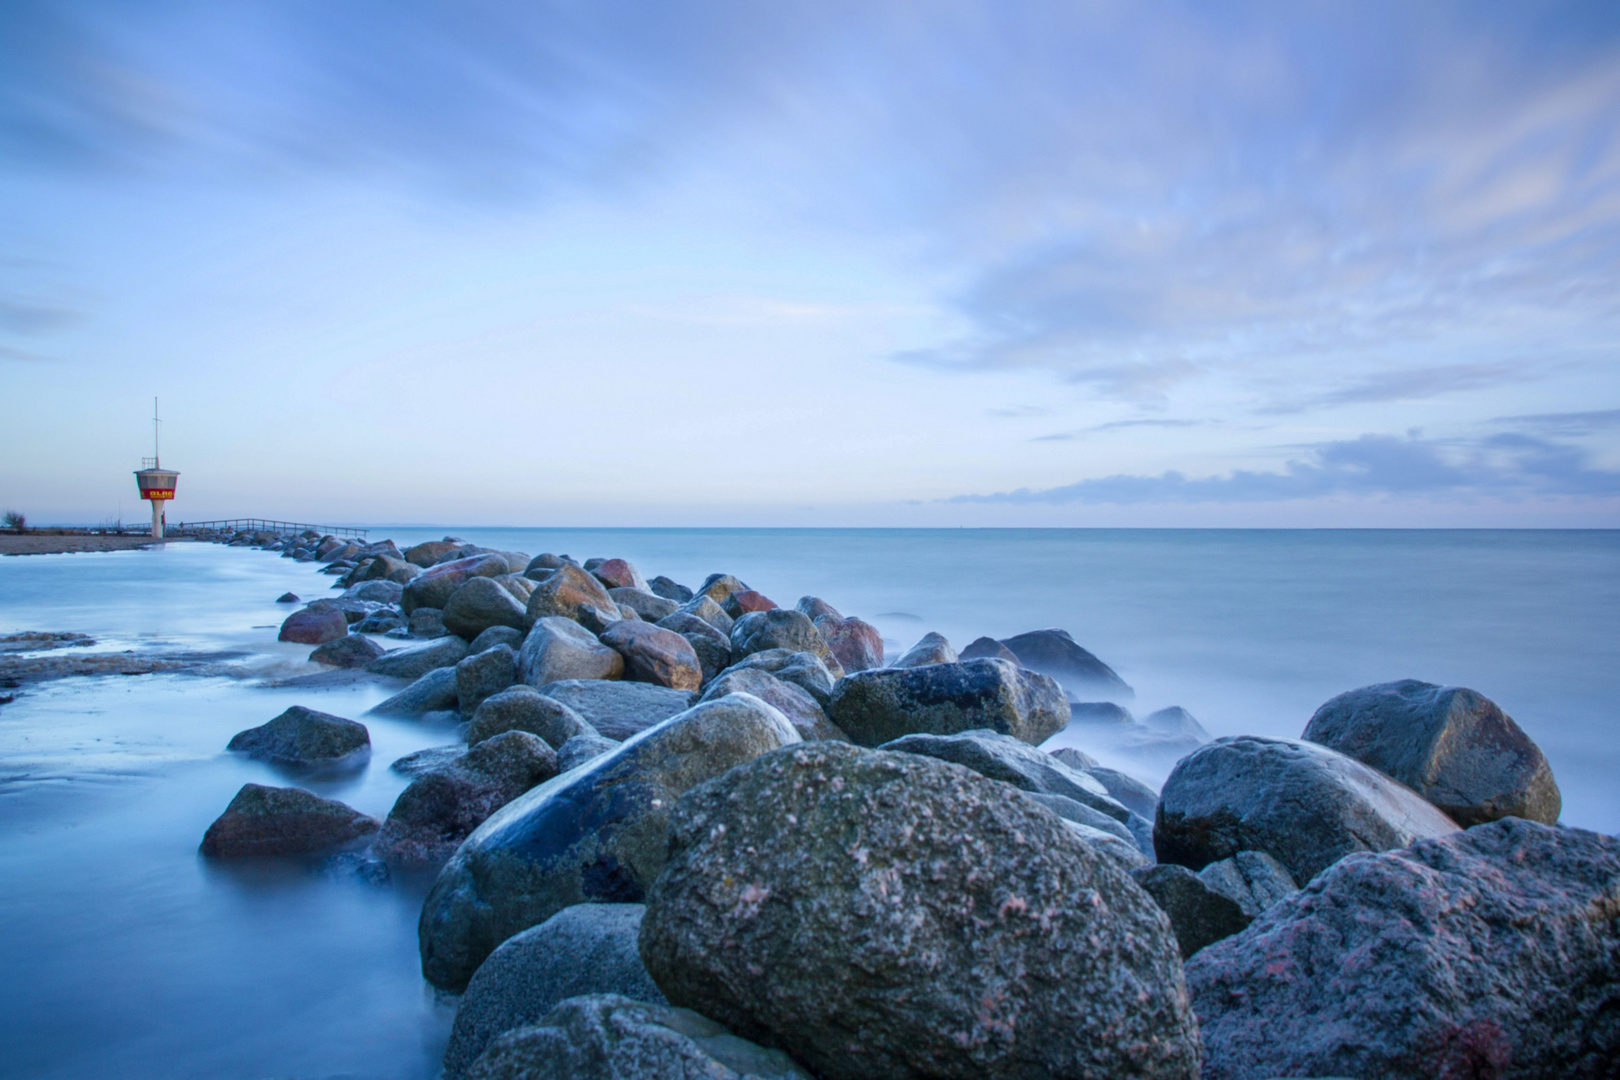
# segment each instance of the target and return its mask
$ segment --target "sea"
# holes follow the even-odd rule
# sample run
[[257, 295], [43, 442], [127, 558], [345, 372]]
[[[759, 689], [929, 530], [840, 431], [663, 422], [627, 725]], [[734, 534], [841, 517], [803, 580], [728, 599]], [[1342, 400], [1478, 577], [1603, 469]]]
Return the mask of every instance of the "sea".
[[[224, 654], [234, 674], [77, 677], [27, 686], [0, 713], [0, 1075], [11, 1078], [434, 1078], [456, 1004], [421, 981], [415, 928], [427, 882], [367, 874], [351, 860], [219, 865], [197, 855], [201, 835], [244, 782], [303, 784], [381, 818], [407, 782], [387, 766], [404, 753], [457, 741], [454, 727], [366, 715], [391, 690], [364, 684], [319, 690], [272, 688], [265, 681], [314, 671], [305, 648], [275, 642], [286, 590], [308, 600], [335, 592], [317, 566], [250, 549], [177, 542], [149, 551], [0, 558], [0, 631], [75, 631], [95, 638], [91, 651], [184, 650]], [[1252, 733], [1297, 737], [1317, 706], [1346, 689], [1404, 678], [1472, 687], [1498, 702], [1545, 750], [1562, 790], [1565, 824], [1612, 833], [1620, 831], [1620, 531], [1537, 531], [525, 529], [433, 526], [371, 529], [404, 545], [448, 535], [500, 550], [628, 558], [644, 572], [696, 586], [711, 572], [730, 572], [785, 606], [813, 594], [878, 626], [892, 656], [933, 630], [960, 648], [975, 638], [1061, 627], [1130, 683], [1135, 695], [1118, 702], [1139, 717], [1172, 704], [1187, 709], [1212, 736]], [[368, 768], [343, 778], [295, 779], [223, 750], [232, 733], [264, 722], [294, 703], [363, 720], [375, 747]], [[1109, 745], [1078, 723], [1047, 745], [1075, 745], [1158, 784], [1172, 762]]]

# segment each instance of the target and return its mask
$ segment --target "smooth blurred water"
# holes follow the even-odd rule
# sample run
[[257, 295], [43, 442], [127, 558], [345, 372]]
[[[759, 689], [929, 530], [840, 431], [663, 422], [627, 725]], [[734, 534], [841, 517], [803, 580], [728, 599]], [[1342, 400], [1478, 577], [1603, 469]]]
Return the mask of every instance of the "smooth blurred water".
[[[1501, 703], [1547, 751], [1564, 793], [1566, 823], [1620, 832], [1620, 726], [1620, 532], [1013, 531], [1009, 530], [530, 530], [443, 528], [374, 530], [403, 544], [447, 533], [500, 549], [623, 557], [692, 586], [713, 570], [731, 572], [785, 605], [812, 593], [875, 623], [896, 649], [935, 628], [956, 643], [1047, 626], [1065, 627], [1136, 687], [1135, 713], [1179, 703], [1217, 734], [1256, 732], [1297, 736], [1317, 704], [1347, 688], [1406, 676], [1475, 687]], [[247, 679], [116, 676], [70, 679], [30, 689], [0, 714], [0, 1075], [23, 1077], [433, 1077], [451, 1013], [419, 980], [415, 928], [422, 883], [379, 884], [301, 866], [237, 868], [208, 865], [195, 854], [203, 831], [244, 781], [296, 782], [222, 751], [230, 735], [297, 703], [356, 717], [389, 691], [373, 685], [314, 693], [260, 688]], [[161, 551], [0, 559], [0, 630], [76, 630], [97, 635], [103, 649], [145, 646], [248, 650], [241, 667], [257, 672], [306, 670], [306, 648], [275, 644], [276, 596], [289, 588], [308, 599], [331, 591], [315, 567], [251, 550], [174, 544]], [[376, 749], [362, 774], [308, 785], [380, 817], [405, 783], [385, 767], [404, 752], [453, 740], [452, 730], [365, 716]], [[1084, 745], [1081, 731], [1057, 737]]]

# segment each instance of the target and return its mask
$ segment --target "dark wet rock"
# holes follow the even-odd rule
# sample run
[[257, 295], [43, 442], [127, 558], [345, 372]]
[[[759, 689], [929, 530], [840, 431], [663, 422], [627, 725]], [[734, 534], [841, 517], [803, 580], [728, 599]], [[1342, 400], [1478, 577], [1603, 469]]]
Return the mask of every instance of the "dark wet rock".
[[839, 618], [824, 614], [814, 619], [814, 625], [845, 672], [850, 673], [881, 667], [884, 663], [884, 649], [882, 637], [876, 628], [858, 618]]
[[679, 607], [678, 603], [641, 589], [616, 587], [609, 590], [609, 596], [621, 609], [627, 607], [634, 611], [639, 618], [650, 623], [655, 623], [677, 611]]
[[1130, 711], [1113, 702], [1091, 702], [1070, 700], [1072, 723], [1122, 727], [1135, 725], [1135, 720]]
[[369, 711], [383, 715], [416, 715], [455, 709], [458, 702], [457, 671], [455, 667], [439, 667], [426, 673], [398, 693], [375, 706]]
[[306, 606], [307, 611], [338, 611], [344, 615], [346, 623], [352, 626], [363, 621], [379, 611], [391, 611], [395, 609], [388, 605], [373, 601], [359, 600], [340, 596], [336, 598], [315, 600]]
[[492, 626], [504, 626], [522, 630], [527, 628], [524, 605], [507, 589], [489, 577], [478, 577], [465, 582], [452, 594], [443, 609], [444, 624], [449, 631], [470, 640]]
[[290, 614], [281, 625], [278, 636], [279, 641], [313, 645], [320, 645], [344, 636], [348, 633], [348, 622], [343, 612], [334, 608], [311, 609], [307, 607]]
[[1179, 956], [1166, 918], [1117, 863], [1078, 839], [1061, 820], [1029, 799], [959, 766], [920, 756], [865, 750], [840, 742], [798, 744], [740, 766], [683, 797], [670, 821], [668, 861], [648, 896], [640, 942], [643, 961], [670, 1001], [700, 1011], [744, 1037], [777, 1044], [826, 1080], [875, 1078], [1122, 1076], [1195, 1078], [1198, 1066], [1198, 1030], [1185, 996]]
[[373, 846], [378, 855], [392, 863], [417, 866], [440, 865], [491, 814], [531, 788], [555, 776], [559, 771], [555, 752], [543, 739], [524, 731], [508, 731], [482, 741], [457, 758], [419, 774], [398, 797]]
[[525, 634], [522, 630], [502, 625], [489, 627], [472, 639], [468, 654], [476, 654], [499, 645], [506, 645], [516, 650], [520, 649], [525, 638]]
[[1357, 851], [1382, 851], [1457, 831], [1455, 823], [1408, 788], [1353, 759], [1313, 743], [1255, 736], [1221, 738], [1196, 750], [1178, 763], [1162, 789], [1153, 836], [1159, 859], [1198, 869], [1244, 850], [1262, 851], [1276, 858], [1297, 882], [1305, 882], [1343, 857]]
[[1136, 870], [1135, 879], [1169, 917], [1179, 945], [1181, 955], [1186, 958], [1213, 943], [1240, 932], [1250, 924], [1252, 916], [1244, 912], [1238, 902], [1212, 886], [1199, 875], [1186, 867], [1174, 864], [1161, 864]]
[[519, 551], [496, 551], [507, 561], [509, 573], [513, 575], [522, 575], [532, 560], [528, 553]]
[[[460, 848], [438, 878], [424, 906], [419, 931], [424, 975], [438, 987], [461, 988], [487, 954], [510, 936], [574, 904], [588, 902], [638, 902], [664, 863], [667, 819], [675, 800], [686, 790], [764, 752], [799, 740], [793, 728], [777, 710], [744, 694], [696, 705], [596, 761], [564, 774], [518, 798], [489, 819]], [[604, 683], [595, 685], [659, 690], [644, 684]]]
[[[593, 903], [572, 906], [503, 942], [478, 968], [461, 999], [444, 1059], [443, 1080], [458, 1080], [494, 1038], [514, 1028], [539, 1022], [562, 1000], [588, 994], [619, 994], [642, 1002], [664, 1003], [665, 999], [647, 973], [638, 953], [637, 939], [645, 906], [638, 904]], [[577, 1075], [568, 1069], [557, 1075]]]
[[611, 994], [573, 997], [562, 1002], [536, 1024], [514, 1029], [498, 1037], [465, 1075], [470, 1080], [535, 1080], [566, 1077], [572, 1080], [813, 1080], [784, 1053], [740, 1039], [713, 1021], [692, 1011]]
[[265, 724], [239, 732], [228, 743], [227, 750], [281, 765], [314, 766], [353, 760], [370, 749], [369, 734], [365, 726], [352, 720], [299, 706], [292, 706]]
[[735, 661], [739, 661], [751, 654], [774, 649], [784, 649], [790, 652], [809, 652], [819, 658], [836, 679], [844, 673], [824, 639], [807, 616], [795, 610], [775, 608], [770, 610], [749, 612], [737, 620], [730, 633], [731, 651]]
[[647, 683], [592, 680], [564, 680], [546, 684], [539, 688], [541, 693], [570, 707], [602, 736], [617, 741], [625, 740], [690, 708], [697, 700], [696, 693]]
[[648, 582], [648, 589], [656, 595], [672, 601], [678, 604], [682, 604], [692, 599], [694, 594], [691, 589], [663, 575], [659, 575]]
[[558, 616], [547, 616], [536, 620], [524, 641], [520, 654], [520, 676], [523, 682], [535, 686], [571, 679], [618, 680], [624, 675], [624, 659], [621, 653], [600, 641], [595, 634], [570, 619]]
[[632, 681], [649, 683], [682, 690], [696, 690], [701, 686], [703, 675], [700, 662], [691, 644], [679, 633], [640, 621], [623, 620], [607, 628], [601, 635], [602, 644], [612, 647], [624, 657], [624, 679]]
[[350, 587], [342, 594], [342, 598], [370, 601], [390, 605], [398, 604], [404, 588], [396, 582], [384, 580], [372, 580]]
[[383, 647], [359, 633], [344, 636], [316, 648], [309, 654], [309, 660], [323, 665], [342, 668], [364, 668], [386, 654]]
[[731, 693], [748, 693], [776, 707], [793, 725], [803, 740], [832, 739], [847, 741], [847, 737], [828, 719], [815, 698], [801, 687], [780, 680], [763, 669], [736, 669], [714, 680], [705, 689], [701, 700], [713, 700]]
[[799, 686], [814, 697], [824, 710], [831, 698], [836, 679], [818, 656], [809, 652], [791, 652], [785, 649], [770, 649], [750, 655], [731, 665], [727, 670], [759, 669], [775, 675], [779, 680]]
[[728, 636], [733, 628], [735, 620], [710, 598], [703, 595], [699, 595], [681, 605], [679, 611], [696, 616], [714, 627], [720, 632]]
[[731, 664], [730, 639], [713, 626], [694, 615], [678, 611], [656, 622], [659, 627], [679, 633], [692, 648], [700, 665], [703, 682], [707, 683]]
[[413, 777], [454, 762], [465, 754], [466, 748], [459, 744], [428, 748], [405, 755], [390, 764], [389, 770], [398, 774]]
[[751, 613], [775, 610], [780, 606], [768, 597], [754, 590], [743, 589], [734, 591], [728, 595], [720, 606], [735, 620]]
[[408, 614], [421, 607], [444, 609], [454, 593], [468, 581], [476, 577], [495, 577], [509, 572], [506, 559], [496, 554], [481, 554], [437, 564], [422, 573], [406, 585], [400, 600], [401, 607]]
[[393, 580], [396, 575], [407, 580], [421, 573], [421, 568], [413, 566], [395, 554], [381, 554], [372, 558], [363, 568], [357, 568], [350, 578], [351, 583], [373, 580]]
[[604, 559], [594, 567], [588, 567], [589, 571], [608, 589], [621, 588], [649, 591], [648, 584], [634, 565], [626, 560], [618, 558]]
[[206, 856], [221, 858], [299, 854], [321, 851], [367, 837], [379, 828], [379, 822], [338, 801], [325, 799], [299, 788], [278, 788], [249, 783], [241, 788], [224, 813], [209, 826], [199, 850]]
[[1259, 916], [1247, 930], [1198, 952], [1187, 964], [1187, 980], [1202, 1027], [1208, 1080], [1280, 1076], [1428, 1077], [1515, 1080], [1549, 1077], [1608, 1080], [1620, 1058], [1620, 1015], [1615, 991], [1620, 982], [1620, 839], [1509, 818], [1379, 854], [1353, 854]]
[[696, 595], [707, 598], [721, 606], [734, 591], [747, 590], [747, 586], [737, 578], [729, 574], [718, 573], [709, 575], [696, 591]]
[[449, 633], [443, 621], [441, 609], [435, 608], [419, 607], [407, 615], [407, 625], [410, 635], [417, 638], [440, 638]]
[[552, 553], [543, 553], [532, 558], [525, 568], [524, 574], [535, 574], [539, 576], [543, 576], [565, 565], [566, 560]]
[[522, 730], [540, 737], [553, 747], [560, 749], [569, 739], [582, 734], [596, 734], [595, 730], [574, 711], [559, 701], [546, 697], [533, 687], [519, 684], [487, 697], [473, 713], [467, 734], [467, 744], [471, 746], [510, 730]]
[[1553, 825], [1561, 812], [1561, 794], [1543, 752], [1499, 706], [1476, 691], [1408, 680], [1365, 687], [1337, 696], [1316, 710], [1302, 737], [1337, 750], [1403, 782], [1464, 827], [1513, 816]]
[[821, 598], [813, 596], [802, 596], [794, 608], [809, 617], [813, 622], [819, 618], [827, 617], [836, 621], [844, 619], [842, 614], [830, 603]]
[[906, 669], [886, 668], [857, 673], [839, 681], [827, 707], [828, 717], [856, 743], [872, 747], [912, 733], [948, 735], [985, 728], [1037, 745], [1068, 725], [1070, 711], [1059, 687], [1051, 678], [1024, 670], [1007, 662], [987, 659]]
[[435, 565], [444, 555], [460, 546], [461, 541], [448, 537], [443, 540], [426, 542], [412, 546], [403, 552], [403, 559], [421, 568], [427, 569]]
[[596, 634], [620, 618], [617, 607], [600, 582], [589, 573], [570, 564], [565, 564], [538, 581], [528, 603], [527, 614], [530, 624], [544, 617], [560, 617], [574, 620]]
[[351, 627], [351, 634], [386, 634], [394, 636], [404, 636], [408, 634], [406, 618], [396, 608], [383, 608], [373, 613]]
[[1128, 699], [1135, 693], [1109, 666], [1073, 641], [1067, 631], [1060, 629], [1046, 629], [1024, 633], [1002, 641], [1024, 667], [1056, 678], [1067, 689], [1087, 693], [1102, 691], [1109, 697], [1122, 696]]
[[958, 655], [947, 639], [936, 632], [929, 632], [892, 663], [893, 668], [913, 668], [937, 664], [948, 664], [957, 662]]
[[438, 668], [452, 667], [469, 654], [469, 647], [467, 641], [452, 635], [439, 637], [419, 646], [392, 650], [368, 665], [367, 670], [374, 674], [397, 678], [416, 679]]
[[1236, 902], [1246, 915], [1254, 917], [1275, 903], [1298, 890], [1298, 885], [1284, 867], [1271, 856], [1259, 851], [1242, 851], [1233, 857], [1209, 865], [1199, 872], [1199, 877]]
[[300, 597], [296, 594], [289, 591], [278, 597], [276, 603], [296, 603], [300, 602]]
[[579, 767], [617, 750], [620, 744], [596, 734], [587, 733], [570, 738], [558, 751], [559, 765], [563, 772]]
[[988, 637], [980, 637], [969, 644], [959, 654], [960, 660], [991, 658], [1003, 659], [1016, 663], [1020, 662], [1017, 655], [1000, 642]]
[[498, 645], [481, 653], [470, 655], [456, 665], [455, 672], [457, 707], [464, 715], [471, 715], [485, 699], [510, 687], [518, 680], [518, 655], [509, 645]]

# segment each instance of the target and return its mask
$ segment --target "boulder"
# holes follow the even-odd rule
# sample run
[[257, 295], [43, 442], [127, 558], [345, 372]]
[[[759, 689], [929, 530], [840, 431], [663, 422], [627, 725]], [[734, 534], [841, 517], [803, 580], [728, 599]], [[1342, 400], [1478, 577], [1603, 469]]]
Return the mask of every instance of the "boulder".
[[988, 637], [980, 637], [972, 642], [959, 653], [960, 660], [987, 658], [1004, 659], [1015, 663], [1019, 662], [1017, 655], [1000, 642]]
[[593, 680], [563, 680], [542, 685], [540, 692], [572, 709], [601, 736], [617, 741], [622, 741], [691, 708], [698, 698], [693, 692], [646, 683]]
[[1105, 691], [1108, 697], [1122, 696], [1129, 699], [1135, 692], [1109, 666], [1073, 641], [1067, 631], [1060, 629], [1046, 629], [1024, 633], [1002, 641], [1024, 667], [1056, 678], [1066, 688], [1079, 692]]
[[467, 733], [467, 744], [472, 747], [487, 739], [511, 730], [526, 731], [543, 739], [552, 747], [560, 749], [569, 739], [582, 734], [596, 734], [595, 730], [568, 706], [543, 695], [535, 688], [524, 685], [516, 685], [485, 698], [473, 714]]
[[457, 670], [453, 667], [441, 667], [429, 671], [401, 691], [375, 706], [369, 711], [382, 715], [412, 715], [456, 709], [458, 702]]
[[386, 580], [370, 580], [350, 587], [342, 594], [342, 598], [374, 602], [392, 605], [399, 603], [402, 596], [403, 588], [399, 583]]
[[1037, 745], [1068, 725], [1069, 707], [1056, 681], [1001, 660], [985, 659], [915, 668], [884, 668], [857, 673], [838, 681], [827, 708], [828, 717], [856, 743], [872, 747], [912, 733], [948, 735], [985, 728]]
[[716, 602], [704, 595], [699, 595], [684, 603], [678, 610], [684, 613], [693, 615], [708, 623], [723, 634], [729, 636], [735, 622]]
[[1240, 932], [1252, 922], [1252, 915], [1245, 913], [1236, 899], [1228, 896], [1188, 868], [1175, 864], [1159, 864], [1134, 871], [1135, 879], [1165, 912], [1172, 924], [1182, 957], [1186, 958], [1213, 943]]
[[947, 639], [936, 632], [929, 632], [900, 657], [894, 661], [891, 666], [897, 668], [914, 668], [937, 664], [948, 664], [957, 662], [958, 655]]
[[524, 605], [507, 589], [489, 577], [478, 577], [468, 581], [456, 589], [443, 608], [443, 622], [449, 631], [470, 640], [492, 626], [504, 626], [522, 630], [527, 628]]
[[1137, 726], [1134, 718], [1129, 710], [1113, 702], [1089, 702], [1070, 699], [1072, 722], [1077, 724], [1098, 725], [1106, 727], [1126, 728]]
[[720, 1025], [692, 1011], [610, 994], [579, 996], [562, 1001], [539, 1022], [503, 1033], [464, 1075], [470, 1080], [536, 1080], [567, 1077], [571, 1080], [813, 1080], [785, 1054], [736, 1037]]
[[458, 637], [451, 635], [439, 637], [423, 645], [389, 651], [366, 667], [370, 673], [396, 678], [416, 679], [438, 668], [452, 667], [469, 654], [468, 642]]
[[734, 591], [728, 595], [720, 606], [735, 620], [749, 613], [774, 610], [779, 607], [773, 600], [754, 590], [743, 589]]
[[518, 655], [509, 645], [499, 645], [480, 653], [468, 656], [455, 666], [455, 678], [458, 710], [465, 715], [471, 715], [485, 699], [510, 687], [518, 680]]
[[390, 771], [405, 776], [413, 777], [452, 763], [462, 757], [466, 752], [466, 748], [458, 743], [445, 746], [431, 747], [405, 755], [391, 763], [389, 767]]
[[383, 608], [375, 612], [351, 627], [351, 636], [362, 634], [385, 634], [396, 637], [408, 635], [406, 619], [396, 608]]
[[1213, 888], [1234, 900], [1246, 915], [1253, 918], [1275, 903], [1298, 890], [1298, 886], [1292, 877], [1278, 861], [1263, 852], [1243, 851], [1232, 857], [1209, 865], [1199, 872], [1199, 877]]
[[616, 587], [608, 590], [610, 597], [621, 609], [627, 607], [636, 612], [639, 617], [647, 622], [654, 623], [676, 612], [679, 607], [678, 603], [641, 589]]
[[649, 591], [648, 584], [634, 565], [626, 560], [618, 558], [611, 558], [602, 561], [589, 570], [607, 589], [622, 588]]
[[836, 679], [844, 673], [825, 640], [808, 617], [795, 610], [778, 608], [746, 613], [735, 622], [730, 633], [731, 651], [735, 661], [754, 653], [783, 648], [789, 652], [810, 652], [820, 659]]
[[459, 540], [447, 537], [443, 540], [426, 542], [412, 546], [403, 552], [403, 556], [406, 561], [424, 569], [432, 567], [446, 554], [462, 544]]
[[524, 731], [508, 731], [482, 741], [454, 760], [420, 773], [398, 797], [375, 842], [373, 851], [391, 863], [413, 866], [434, 866], [444, 863], [456, 849], [491, 814], [531, 788], [555, 776], [559, 771], [555, 752], [543, 739]]
[[239, 732], [228, 743], [227, 750], [277, 764], [293, 766], [319, 766], [352, 761], [370, 750], [369, 734], [365, 726], [352, 720], [299, 706], [292, 706], [265, 724]]
[[536, 620], [523, 643], [520, 655], [520, 676], [523, 682], [536, 686], [558, 681], [579, 679], [596, 680], [600, 679], [617, 680], [624, 675], [624, 658], [618, 651], [604, 644], [590, 631], [571, 619], [558, 616], [546, 616]]
[[620, 744], [593, 733], [587, 733], [570, 738], [558, 750], [559, 768], [565, 772], [582, 766], [616, 750]]
[[397, 556], [397, 552], [376, 555], [362, 569], [358, 568], [349, 579], [354, 582], [373, 580], [393, 581], [402, 578], [409, 580], [420, 574], [421, 568], [413, 566]]
[[401, 608], [408, 614], [421, 607], [443, 609], [456, 591], [468, 581], [476, 577], [494, 577], [510, 572], [506, 560], [496, 554], [481, 554], [439, 563], [418, 575], [406, 585], [400, 599]]
[[702, 668], [693, 647], [679, 633], [644, 622], [626, 619], [610, 626], [601, 634], [601, 642], [619, 652], [624, 658], [624, 679], [684, 690], [696, 690], [702, 685]]
[[809, 652], [791, 652], [785, 649], [771, 649], [750, 655], [731, 665], [727, 670], [757, 669], [769, 672], [782, 681], [798, 685], [812, 695], [824, 709], [831, 698], [836, 679], [818, 656]]
[[739, 766], [683, 797], [670, 821], [668, 860], [648, 896], [640, 940], [641, 958], [668, 999], [726, 1024], [740, 1036], [779, 1046], [823, 1079], [1129, 1076], [1195, 1078], [1199, 1059], [1197, 1026], [1186, 999], [1176, 943], [1163, 913], [1112, 859], [1079, 840], [1061, 820], [1029, 799], [959, 766], [919, 756], [865, 750], [840, 742], [795, 745]]
[[1305, 882], [1346, 855], [1359, 851], [1382, 851], [1457, 831], [1457, 825], [1410, 789], [1351, 758], [1310, 742], [1254, 736], [1220, 738], [1182, 759], [1165, 782], [1157, 812], [1153, 839], [1160, 861], [1178, 863], [1196, 870], [1245, 850], [1263, 851], [1278, 860], [1297, 882]]
[[441, 609], [435, 608], [419, 607], [407, 615], [407, 625], [410, 636], [418, 638], [436, 638], [444, 636], [449, 633], [444, 624]]
[[1171, 706], [1148, 714], [1141, 722], [1143, 726], [1161, 735], [1191, 738], [1201, 744], [1211, 740], [1212, 736], [1186, 709], [1179, 706]]
[[727, 574], [718, 573], [709, 575], [697, 591], [697, 596], [706, 597], [718, 605], [724, 605], [725, 601], [734, 591], [747, 590], [747, 586], [734, 576]]
[[1245, 931], [1203, 949], [1186, 964], [1187, 979], [1202, 1026], [1207, 1080], [1281, 1076], [1568, 1078], [1613, 1078], [1620, 1055], [1620, 1013], [1615, 1006], [1620, 977], [1620, 925], [1615, 901], [1620, 892], [1620, 839], [1509, 818], [1378, 854], [1351, 855], [1263, 913]]
[[1079, 802], [1062, 796], [1020, 792], [1019, 797], [1030, 799], [1058, 816], [1073, 834], [1097, 851], [1110, 857], [1127, 871], [1151, 864], [1151, 856], [1144, 852], [1128, 829], [1118, 822]]
[[692, 648], [701, 668], [703, 682], [707, 683], [730, 665], [731, 658], [729, 638], [713, 626], [694, 615], [678, 611], [658, 621], [656, 625], [681, 634]]
[[504, 941], [477, 969], [459, 1003], [443, 1064], [443, 1080], [458, 1080], [494, 1038], [514, 1028], [536, 1023], [565, 999], [588, 994], [618, 994], [643, 1002], [664, 1003], [665, 999], [647, 973], [638, 953], [637, 941], [644, 905], [600, 903], [575, 905]]
[[537, 583], [532, 579], [523, 576], [519, 574], [506, 574], [490, 578], [514, 597], [525, 609], [528, 601]]
[[290, 614], [281, 625], [278, 635], [278, 641], [312, 645], [321, 645], [345, 636], [348, 632], [348, 622], [343, 611], [331, 607], [318, 609], [306, 607]]
[[964, 766], [983, 776], [1004, 782], [1027, 792], [1064, 797], [1081, 803], [1118, 824], [1126, 823], [1131, 815], [1127, 808], [1110, 797], [1101, 783], [1087, 774], [1074, 770], [1050, 754], [1044, 753], [1017, 739], [989, 730], [973, 730], [946, 736], [923, 734], [907, 735], [883, 745], [885, 751], [919, 754]]
[[498, 645], [505, 645], [519, 651], [526, 636], [522, 630], [503, 625], [498, 625], [487, 628], [472, 639], [468, 655], [480, 653]]
[[358, 632], [336, 639], [318, 647], [310, 653], [308, 659], [313, 662], [328, 666], [342, 668], [365, 668], [386, 654], [384, 648]]
[[846, 674], [884, 666], [884, 649], [881, 635], [876, 628], [857, 618], [837, 618], [832, 615], [824, 614], [814, 618], [813, 623]]
[[1050, 751], [1051, 755], [1064, 764], [1077, 771], [1089, 774], [1094, 770], [1100, 767], [1100, 763], [1085, 752], [1073, 747], [1060, 747]]
[[809, 617], [813, 622], [824, 617], [840, 622], [844, 617], [835, 607], [828, 602], [818, 597], [812, 596], [802, 596], [794, 608]]
[[538, 581], [527, 606], [527, 618], [530, 625], [542, 618], [560, 617], [574, 620], [596, 634], [620, 619], [617, 607], [600, 582], [586, 571], [570, 564], [565, 564]]
[[1499, 706], [1476, 691], [1409, 680], [1363, 687], [1335, 697], [1317, 710], [1302, 737], [1346, 754], [1407, 785], [1464, 827], [1512, 816], [1554, 825], [1561, 811], [1561, 794], [1543, 752]]
[[[423, 907], [419, 928], [423, 973], [436, 987], [460, 989], [487, 955], [510, 936], [574, 904], [588, 902], [638, 902], [664, 863], [668, 817], [675, 800], [686, 790], [764, 752], [798, 741], [797, 733], [779, 712], [757, 699], [740, 694], [697, 705], [618, 747], [615, 751], [533, 789], [501, 809], [468, 838], [441, 873]], [[656, 689], [639, 684], [595, 684]]]
[[275, 602], [279, 604], [284, 603], [297, 603], [301, 600], [298, 595], [289, 591], [279, 596]]
[[250, 783], [242, 787], [222, 815], [208, 827], [200, 849], [204, 856], [223, 858], [311, 853], [350, 843], [376, 832], [380, 823], [338, 801], [325, 799], [298, 788], [279, 788]]
[[722, 675], [707, 686], [700, 700], [713, 700], [731, 693], [746, 693], [765, 701], [780, 711], [792, 723], [803, 740], [830, 739], [848, 741], [846, 736], [829, 721], [814, 697], [797, 685], [784, 682], [762, 669], [738, 669]]
[[1159, 794], [1151, 785], [1133, 776], [1099, 765], [1084, 770], [1087, 775], [1101, 783], [1111, 797], [1150, 822], [1154, 820], [1159, 802]]
[[691, 589], [665, 576], [661, 575], [649, 580], [648, 589], [656, 595], [673, 601], [678, 604], [682, 604], [692, 599], [694, 594]]
[[526, 575], [533, 573], [543, 576], [563, 566], [567, 560], [550, 553], [543, 553], [532, 558], [523, 571]]

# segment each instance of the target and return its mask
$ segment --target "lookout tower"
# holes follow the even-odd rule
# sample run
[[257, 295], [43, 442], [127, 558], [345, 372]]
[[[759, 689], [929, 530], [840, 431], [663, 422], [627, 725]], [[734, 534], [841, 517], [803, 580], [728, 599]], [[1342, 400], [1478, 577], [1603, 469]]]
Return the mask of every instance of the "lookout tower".
[[159, 423], [157, 401], [154, 397], [154, 457], [142, 459], [143, 467], [135, 473], [141, 498], [150, 501], [152, 506], [152, 536], [154, 540], [163, 538], [164, 520], [163, 508], [165, 502], [174, 498], [178, 471], [161, 468], [159, 453]]

